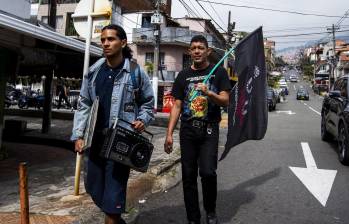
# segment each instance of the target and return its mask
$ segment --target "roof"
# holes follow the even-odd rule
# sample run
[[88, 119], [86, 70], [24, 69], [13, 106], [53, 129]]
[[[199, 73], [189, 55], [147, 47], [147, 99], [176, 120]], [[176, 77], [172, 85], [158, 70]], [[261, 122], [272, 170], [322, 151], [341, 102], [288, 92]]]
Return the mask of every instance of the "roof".
[[[63, 35], [45, 28], [37, 26], [14, 17], [6, 14], [0, 11], [0, 27], [20, 33], [28, 36], [55, 44], [63, 47], [81, 52], [85, 52], [85, 43], [80, 41]], [[90, 51], [91, 55], [96, 56], [102, 56], [102, 48], [90, 45]]]

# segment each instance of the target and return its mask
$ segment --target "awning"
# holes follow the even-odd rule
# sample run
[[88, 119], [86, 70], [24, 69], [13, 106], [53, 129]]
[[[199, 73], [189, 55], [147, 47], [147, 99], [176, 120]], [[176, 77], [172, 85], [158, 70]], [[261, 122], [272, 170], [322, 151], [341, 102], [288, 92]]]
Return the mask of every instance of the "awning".
[[[0, 27], [6, 29], [16, 32], [38, 39], [52, 43], [67, 48], [77, 51], [81, 52], [85, 52], [85, 43], [81, 41], [65, 36], [61, 34], [42, 27], [37, 26], [24, 21], [5, 14], [2, 12], [0, 12]], [[91, 45], [90, 52], [92, 56], [102, 56], [102, 48]]]

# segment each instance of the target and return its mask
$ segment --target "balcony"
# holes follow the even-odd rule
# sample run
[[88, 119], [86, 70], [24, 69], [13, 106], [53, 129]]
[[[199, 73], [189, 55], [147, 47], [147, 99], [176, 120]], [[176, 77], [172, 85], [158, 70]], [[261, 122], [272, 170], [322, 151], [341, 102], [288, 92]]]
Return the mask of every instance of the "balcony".
[[[219, 48], [223, 49], [224, 47], [223, 43], [220, 43], [215, 37], [210, 34], [190, 30], [187, 28], [167, 27], [161, 30], [161, 41], [162, 43], [178, 45], [189, 46], [190, 41], [193, 36], [198, 35], [202, 35], [206, 37], [209, 45], [209, 47], [215, 48]], [[153, 44], [155, 39], [154, 36], [154, 31], [150, 28], [133, 28], [132, 39], [133, 43], [140, 45], [149, 45]]]

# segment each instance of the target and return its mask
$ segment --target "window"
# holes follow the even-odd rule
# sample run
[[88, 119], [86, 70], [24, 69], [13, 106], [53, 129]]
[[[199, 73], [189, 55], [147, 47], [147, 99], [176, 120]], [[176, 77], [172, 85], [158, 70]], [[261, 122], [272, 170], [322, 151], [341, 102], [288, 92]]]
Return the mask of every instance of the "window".
[[347, 79], [343, 79], [341, 87], [341, 96], [345, 97], [346, 99], [348, 96], [348, 81]]
[[[56, 29], [62, 29], [63, 27], [63, 16], [56, 16]], [[48, 16], [42, 16], [41, 19], [42, 22], [48, 24]]]
[[142, 19], [142, 28], [150, 28], [152, 27], [151, 20], [151, 16], [149, 15], [145, 15], [147, 16], [143, 16]]
[[41, 19], [42, 22], [48, 24], [48, 16], [42, 16]]
[[341, 89], [342, 79], [340, 79], [336, 81], [333, 87], [333, 91], [334, 90], [340, 91]]
[[186, 54], [183, 54], [183, 69], [189, 68], [191, 66], [192, 62], [190, 55]]
[[[146, 62], [150, 63], [154, 63], [154, 53], [152, 52], [147, 52], [145, 56], [145, 62], [148, 63]], [[160, 52], [160, 58], [159, 65], [164, 65], [165, 63], [165, 59], [164, 61], [165, 55], [165, 53], [164, 52]]]
[[164, 52], [160, 52], [160, 59], [159, 64], [161, 65], [165, 65], [165, 53]]
[[154, 61], [154, 53], [151, 52], [147, 52], [146, 55], [145, 60], [146, 64], [148, 62], [149, 63], [153, 63]]
[[63, 16], [56, 16], [56, 29], [63, 29]]

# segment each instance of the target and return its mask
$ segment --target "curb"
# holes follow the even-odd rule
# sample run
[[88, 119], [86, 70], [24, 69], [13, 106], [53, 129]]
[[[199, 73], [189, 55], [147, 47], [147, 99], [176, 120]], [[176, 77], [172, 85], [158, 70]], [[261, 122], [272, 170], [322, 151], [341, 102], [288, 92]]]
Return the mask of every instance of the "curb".
[[[5, 108], [5, 115], [10, 116], [20, 116], [25, 117], [42, 118], [43, 116], [43, 111], [41, 110], [27, 109], [17, 109]], [[155, 115], [155, 119], [151, 124], [151, 126], [167, 127], [169, 116], [169, 114], [165, 113], [156, 113]], [[73, 120], [74, 116], [74, 112], [66, 111], [53, 111], [51, 112], [52, 118], [51, 116], [52, 119], [69, 120]], [[179, 120], [176, 127], [178, 128], [179, 126], [180, 121]]]

